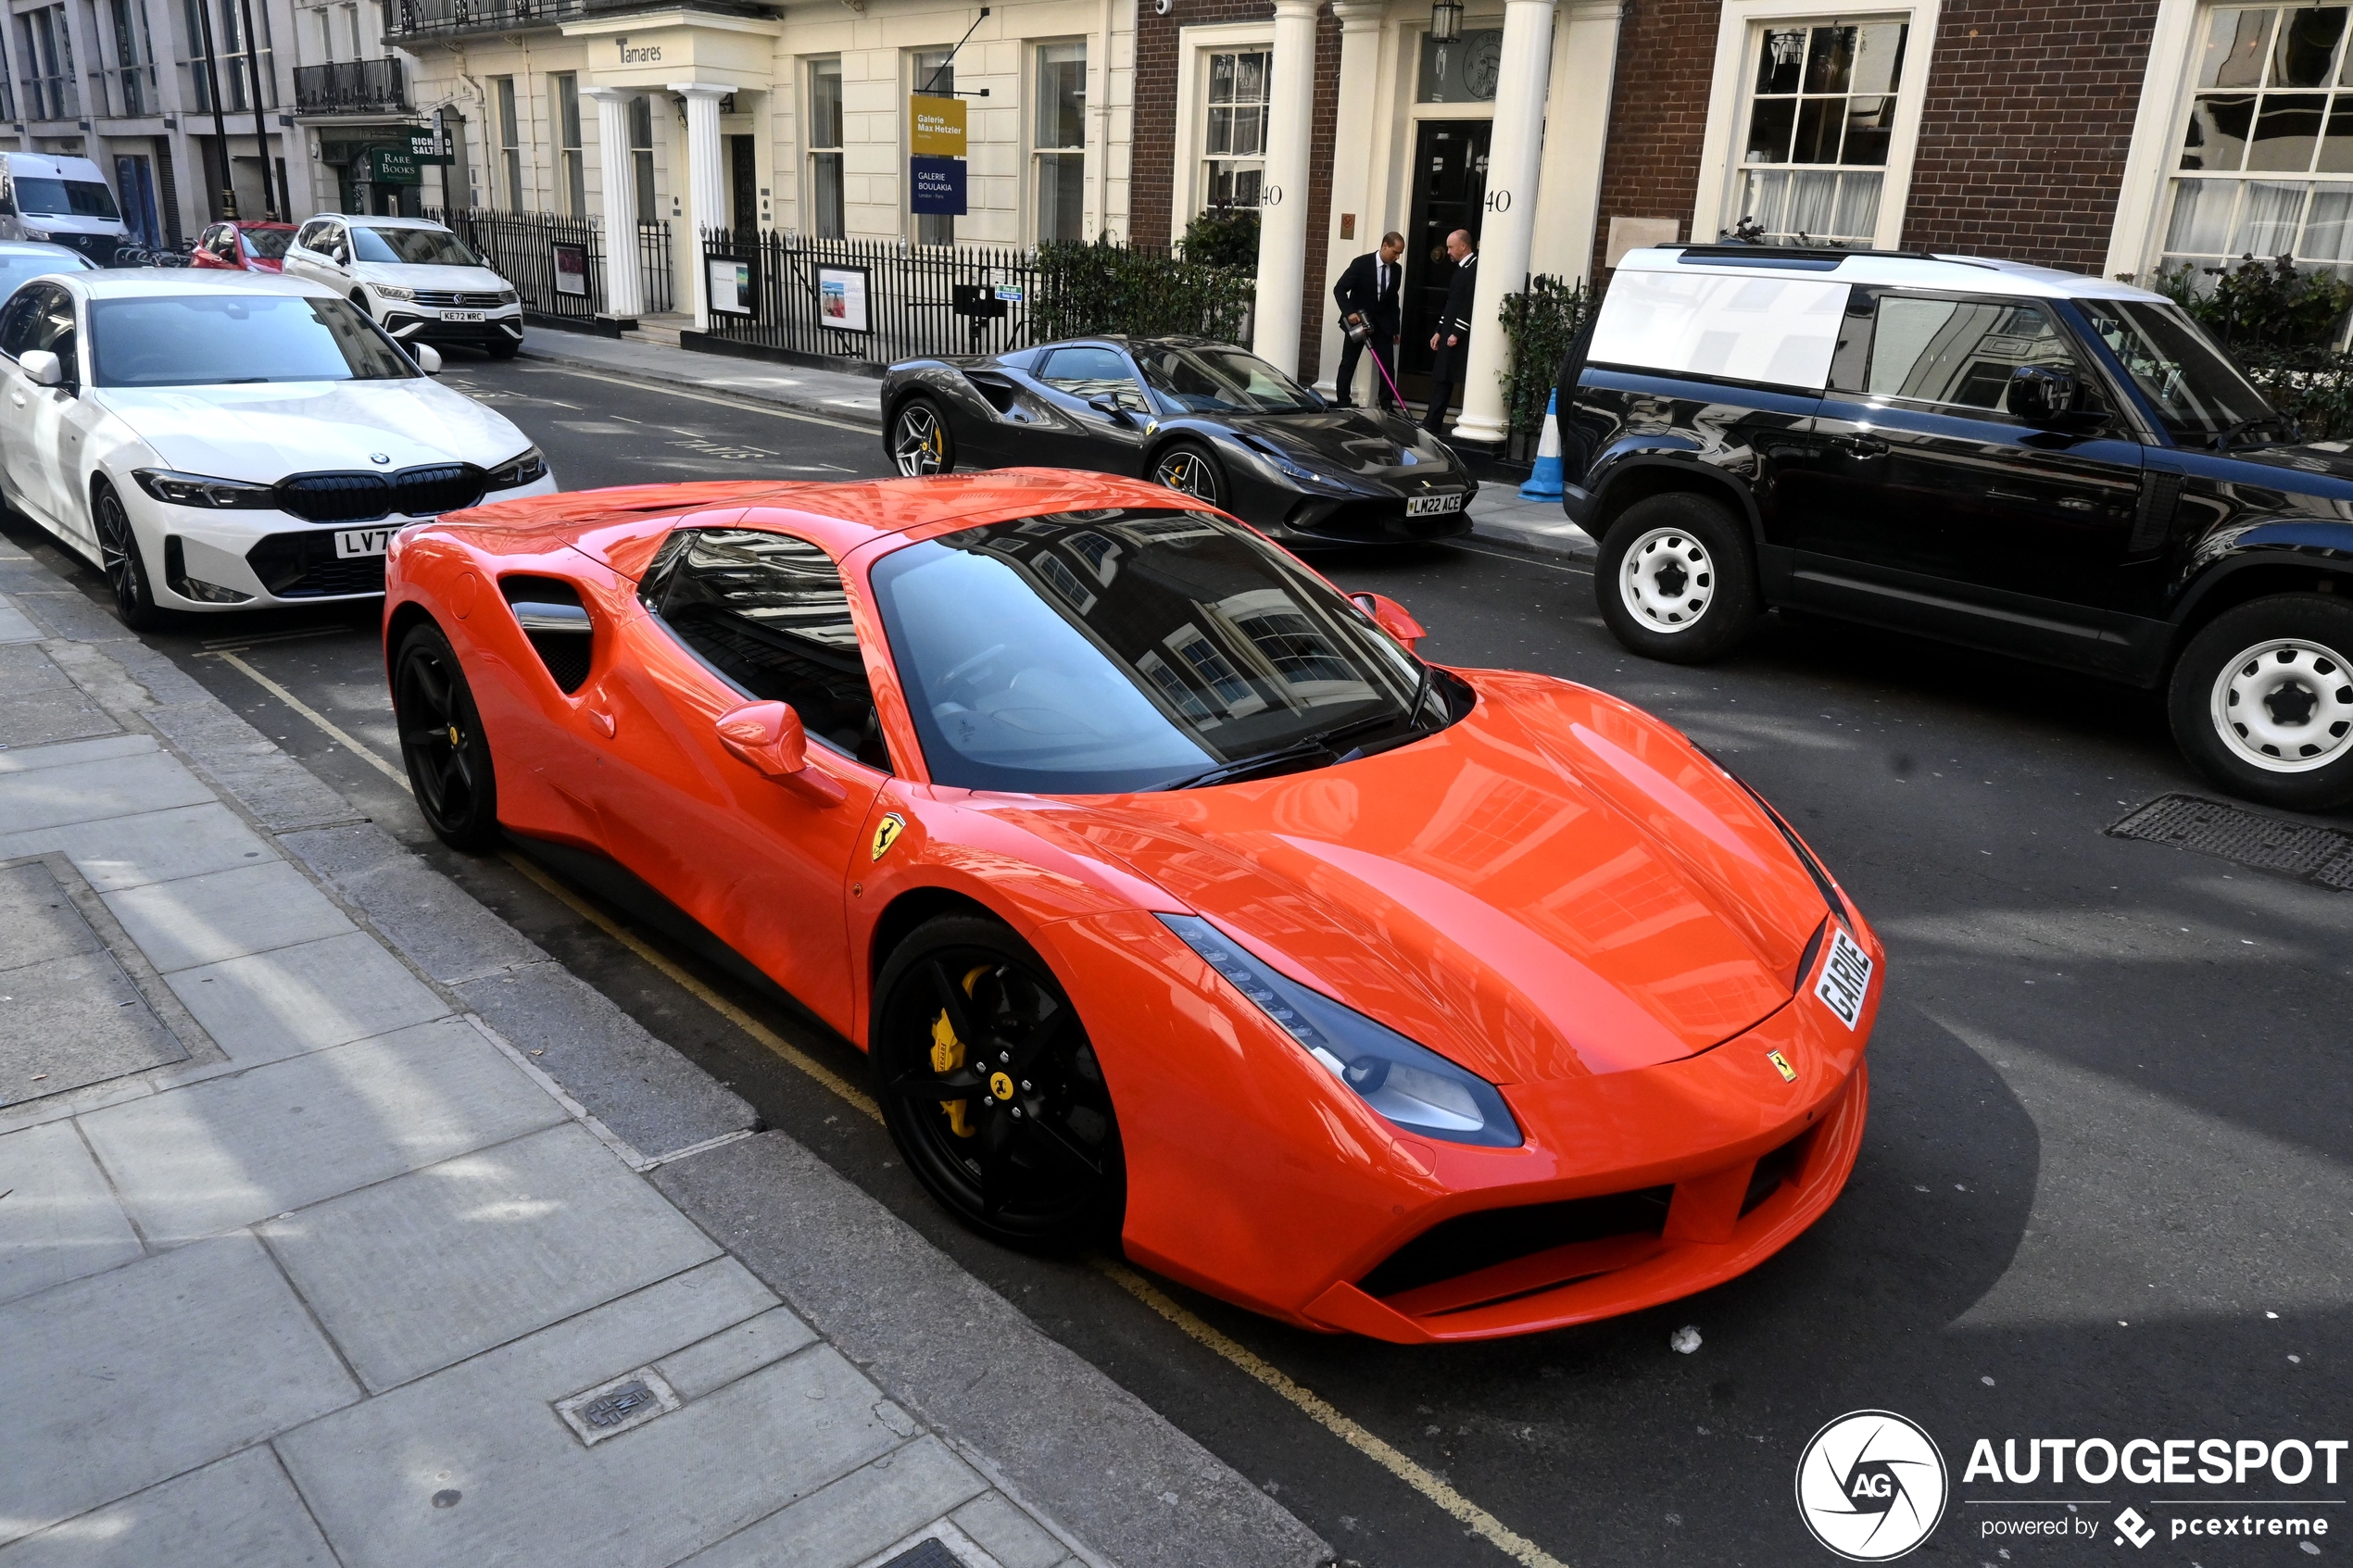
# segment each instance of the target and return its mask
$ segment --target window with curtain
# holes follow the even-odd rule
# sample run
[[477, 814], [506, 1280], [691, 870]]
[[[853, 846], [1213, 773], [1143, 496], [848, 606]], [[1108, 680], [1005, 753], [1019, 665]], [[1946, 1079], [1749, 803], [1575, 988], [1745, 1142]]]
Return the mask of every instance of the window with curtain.
[[1084, 239], [1087, 47], [1084, 41], [1043, 44], [1038, 46], [1035, 144], [1038, 240], [1041, 243]]
[[1205, 135], [1204, 206], [1258, 207], [1263, 182], [1271, 62], [1271, 51], [1216, 52], [1209, 55]]
[[[951, 51], [917, 51], [912, 56], [911, 91], [926, 95], [950, 96], [956, 91]], [[911, 214], [915, 244], [950, 246], [954, 243], [955, 217], [948, 215]]]
[[496, 96], [498, 133], [505, 189], [503, 193], [509, 210], [519, 212], [526, 210], [520, 121], [514, 79], [510, 76], [492, 79]]
[[629, 100], [628, 120], [633, 178], [635, 185], [637, 215], [641, 223], [657, 221], [663, 216], [656, 207], [655, 164], [651, 100], [643, 94]]
[[558, 172], [569, 217], [587, 216], [580, 104], [575, 72], [550, 73], [551, 115], [557, 131]]
[[2348, 8], [2343, 6], [2215, 6], [2203, 20], [2183, 119], [2160, 266], [2168, 271], [2188, 270], [2196, 287], [2211, 287], [2215, 271], [2248, 254], [2263, 257], [2291, 255], [2298, 263], [2353, 278], [2353, 61], [2346, 58]]
[[1766, 24], [1756, 28], [1740, 160], [1727, 225], [1754, 221], [1772, 242], [1869, 246], [1876, 237], [1901, 94], [1909, 23], [1893, 19]]
[[838, 56], [810, 60], [808, 67], [808, 94], [809, 202], [804, 220], [811, 232], [821, 239], [845, 237], [842, 66]]

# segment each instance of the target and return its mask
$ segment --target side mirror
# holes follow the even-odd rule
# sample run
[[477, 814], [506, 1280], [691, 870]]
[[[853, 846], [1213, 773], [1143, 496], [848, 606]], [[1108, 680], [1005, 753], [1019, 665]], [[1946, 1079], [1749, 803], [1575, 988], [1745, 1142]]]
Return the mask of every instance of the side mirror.
[[1106, 395], [1089, 398], [1088, 407], [1118, 422], [1126, 423], [1129, 412], [1116, 397]]
[[1380, 629], [1410, 651], [1416, 649], [1419, 642], [1428, 635], [1424, 627], [1397, 601], [1378, 593], [1360, 593], [1350, 596], [1352, 602], [1372, 619]]
[[2073, 370], [2059, 367], [2023, 365], [2014, 369], [2007, 389], [2007, 405], [2009, 412], [2028, 423], [2045, 428], [2082, 428], [2087, 418], [2077, 410], [2082, 389]]
[[25, 351], [19, 358], [19, 369], [34, 384], [45, 387], [55, 387], [62, 384], [64, 379], [63, 369], [58, 357], [55, 352], [44, 348]]
[[428, 344], [414, 345], [414, 358], [421, 370], [428, 376], [438, 375], [443, 368], [443, 360], [435, 348]]
[[802, 722], [791, 706], [774, 700], [739, 707], [724, 716], [716, 725], [721, 744], [733, 755], [769, 778], [783, 778], [807, 769], [807, 743]]

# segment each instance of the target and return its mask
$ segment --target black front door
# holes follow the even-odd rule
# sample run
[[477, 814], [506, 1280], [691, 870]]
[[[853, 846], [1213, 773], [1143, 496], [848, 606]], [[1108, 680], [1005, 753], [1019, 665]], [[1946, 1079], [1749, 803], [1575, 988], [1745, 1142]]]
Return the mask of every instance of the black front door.
[[1433, 323], [1441, 317], [1454, 265], [1444, 248], [1448, 235], [1459, 228], [1478, 239], [1483, 210], [1491, 120], [1423, 120], [1417, 130], [1411, 215], [1407, 228], [1400, 375], [1421, 378], [1405, 389], [1410, 395], [1426, 396], [1433, 356], [1428, 345]]
[[732, 134], [726, 137], [730, 166], [731, 227], [743, 233], [756, 230], [760, 207], [758, 200], [756, 137]]

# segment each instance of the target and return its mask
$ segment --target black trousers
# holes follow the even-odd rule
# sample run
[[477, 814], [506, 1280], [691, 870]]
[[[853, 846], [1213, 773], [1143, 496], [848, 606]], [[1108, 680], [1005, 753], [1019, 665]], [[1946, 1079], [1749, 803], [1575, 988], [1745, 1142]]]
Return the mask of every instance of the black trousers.
[[1439, 348], [1430, 372], [1431, 393], [1422, 427], [1434, 433], [1441, 433], [1445, 413], [1452, 402], [1464, 366], [1467, 359], [1470, 343], [1466, 333], [1456, 344]]
[[1335, 380], [1336, 395], [1340, 402], [1351, 401], [1355, 374], [1361, 355], [1368, 349], [1376, 363], [1374, 406], [1385, 409], [1395, 406], [1390, 384], [1395, 374], [1395, 349], [1392, 338], [1381, 335], [1377, 329], [1370, 342], [1361, 342], [1353, 336], [1344, 336]]

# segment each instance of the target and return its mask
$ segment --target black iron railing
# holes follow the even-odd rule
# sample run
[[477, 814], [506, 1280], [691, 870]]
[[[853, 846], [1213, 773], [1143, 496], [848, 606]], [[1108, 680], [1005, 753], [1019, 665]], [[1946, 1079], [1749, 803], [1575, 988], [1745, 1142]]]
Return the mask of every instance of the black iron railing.
[[[598, 220], [541, 213], [521, 213], [474, 208], [431, 211], [426, 215], [445, 224], [515, 287], [527, 312], [548, 317], [585, 320], [606, 313], [604, 232]], [[669, 228], [665, 220], [640, 222], [637, 252], [644, 312], [669, 311], [673, 294]]]
[[564, 19], [581, 15], [587, 8], [583, 0], [397, 0], [386, 10], [390, 32], [396, 37], [427, 34], [554, 26]]
[[297, 67], [293, 74], [296, 111], [306, 114], [335, 114], [407, 112], [409, 108], [402, 62], [396, 57]]

